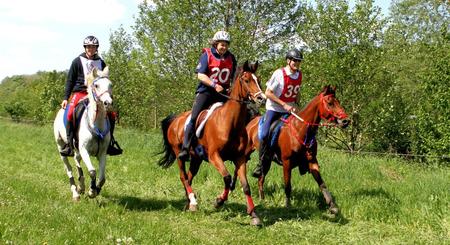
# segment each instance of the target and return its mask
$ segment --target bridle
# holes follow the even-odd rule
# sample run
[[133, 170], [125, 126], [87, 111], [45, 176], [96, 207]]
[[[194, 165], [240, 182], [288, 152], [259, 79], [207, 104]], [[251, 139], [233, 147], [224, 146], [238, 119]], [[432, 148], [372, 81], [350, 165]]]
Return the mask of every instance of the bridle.
[[[101, 130], [94, 124], [92, 128], [90, 124], [91, 123], [88, 123], [90, 131], [95, 135], [102, 139], [109, 133], [110, 129], [110, 124], [108, 119], [106, 116], [105, 125], [105, 130]], [[108, 78], [103, 76], [100, 76], [95, 78], [90, 86], [91, 88], [93, 98], [95, 103], [98, 103], [100, 97], [106, 93], [108, 93], [112, 98], [112, 93], [111, 95], [110, 89], [108, 89], [103, 92], [99, 94], [95, 86], [96, 82], [103, 78]], [[95, 115], [94, 122], [97, 118], [98, 112], [97, 106], [95, 109]], [[89, 117], [89, 113], [86, 113], [88, 122], [90, 121]]]
[[95, 78], [90, 86], [91, 86], [92, 94], [95, 102], [98, 102], [98, 100], [103, 94], [108, 93], [109, 93], [112, 98], [112, 95], [109, 89], [99, 94], [97, 94], [97, 90], [95, 86], [94, 86], [96, 82], [100, 80], [101, 79], [106, 78], [108, 77], [100, 76]]
[[[332, 94], [326, 95], [320, 94], [320, 98], [319, 96], [320, 101], [319, 114], [320, 118], [327, 121], [327, 123], [319, 123], [309, 122], [305, 120], [298, 115], [294, 112], [291, 111], [290, 114], [300, 121], [308, 125], [308, 126], [337, 127], [337, 126], [334, 122], [336, 118], [346, 118], [347, 116], [345, 112], [341, 109], [335, 114], [330, 110], [328, 106], [326, 106], [327, 102], [325, 100], [329, 98], [331, 97], [329, 96], [335, 96]], [[288, 119], [284, 121], [288, 124], [289, 120], [290, 119]], [[326, 113], [327, 116], [325, 116]]]
[[245, 70], [239, 78], [239, 81], [241, 85], [242, 86], [246, 86], [247, 95], [245, 97], [246, 99], [242, 100], [241, 99], [233, 98], [232, 97], [225, 94], [219, 93], [222, 96], [230, 100], [236, 101], [242, 104], [247, 104], [258, 103], [250, 99], [247, 98], [249, 98], [254, 97], [252, 98], [257, 98], [260, 94], [264, 94], [263, 93], [260, 87], [260, 86], [257, 81], [257, 78], [252, 72], [251, 75], [255, 81], [259, 89], [259, 91], [254, 93], [250, 93], [249, 90], [247, 83], [248, 82], [243, 81], [243, 77], [246, 72], [249, 72]]

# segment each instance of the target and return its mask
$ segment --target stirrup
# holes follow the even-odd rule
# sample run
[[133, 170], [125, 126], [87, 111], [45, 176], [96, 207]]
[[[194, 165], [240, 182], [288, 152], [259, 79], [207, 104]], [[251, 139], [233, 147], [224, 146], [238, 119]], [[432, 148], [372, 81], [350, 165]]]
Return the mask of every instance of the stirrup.
[[109, 145], [107, 150], [107, 154], [111, 156], [119, 155], [123, 153], [123, 151], [118, 144], [117, 141], [113, 140], [110, 145]]
[[183, 149], [179, 152], [178, 157], [181, 161], [189, 161], [189, 153], [187, 149]]
[[254, 170], [252, 174], [252, 177], [259, 178], [262, 174], [262, 165], [260, 164], [258, 164]]

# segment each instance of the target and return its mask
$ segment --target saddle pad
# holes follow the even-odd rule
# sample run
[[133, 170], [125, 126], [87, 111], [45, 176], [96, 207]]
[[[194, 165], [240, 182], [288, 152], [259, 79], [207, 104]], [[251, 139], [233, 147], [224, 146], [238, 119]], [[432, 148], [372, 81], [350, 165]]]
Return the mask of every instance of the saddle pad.
[[[200, 137], [203, 131], [204, 125], [205, 127], [206, 122], [213, 112], [214, 110], [223, 105], [223, 103], [221, 102], [216, 102], [208, 109], [206, 115], [204, 116], [202, 115], [198, 117], [203, 119], [199, 124], [198, 122], [195, 124], [199, 125], [197, 126], [196, 135], [197, 138], [201, 138]], [[191, 113], [186, 120], [184, 126], [184, 130], [186, 130], [187, 125], [190, 121], [191, 117]], [[201, 115], [203, 113], [202, 111]]]

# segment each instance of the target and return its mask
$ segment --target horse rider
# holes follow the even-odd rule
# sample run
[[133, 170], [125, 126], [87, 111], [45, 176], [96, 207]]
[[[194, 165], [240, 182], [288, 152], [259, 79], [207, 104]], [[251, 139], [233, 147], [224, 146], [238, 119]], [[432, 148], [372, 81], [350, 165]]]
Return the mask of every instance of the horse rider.
[[196, 96], [191, 113], [191, 117], [185, 131], [182, 148], [178, 155], [178, 158], [183, 161], [189, 161], [189, 149], [194, 137], [195, 125], [197, 118], [201, 111], [207, 108], [211, 105], [217, 102], [224, 102], [228, 99], [222, 95], [227, 93], [231, 82], [235, 74], [237, 62], [233, 54], [229, 51], [230, 39], [230, 34], [225, 31], [217, 31], [214, 35], [212, 39], [210, 48], [204, 48], [200, 57], [199, 62], [196, 68], [197, 78], [200, 80], [196, 90]]
[[302, 81], [302, 73], [300, 69], [300, 65], [304, 55], [296, 48], [289, 50], [286, 54], [286, 66], [276, 70], [266, 84], [266, 89], [265, 94], [267, 98], [266, 103], [266, 112], [260, 135], [259, 157], [259, 161], [252, 175], [257, 178], [261, 175], [263, 166], [268, 166], [271, 160], [271, 156], [269, 142], [269, 131], [272, 123], [284, 115], [296, 110], [296, 103]]
[[[81, 99], [87, 95], [87, 83], [85, 78], [95, 67], [100, 70], [102, 70], [106, 67], [106, 63], [104, 61], [98, 54], [99, 40], [93, 36], [87, 36], [83, 42], [84, 52], [74, 59], [71, 64], [66, 81], [64, 98], [60, 106], [65, 110], [65, 124], [68, 142], [61, 151], [60, 154], [64, 156], [73, 156], [73, 142], [74, 134], [72, 118], [76, 106], [80, 99]], [[122, 154], [122, 150], [115, 140], [113, 134], [116, 117], [117, 117], [115, 112], [109, 112], [108, 116], [110, 123], [111, 142], [107, 150], [107, 154], [112, 155], [117, 155]], [[70, 103], [68, 104], [69, 96], [70, 98]], [[116, 144], [118, 148], [115, 147]]]

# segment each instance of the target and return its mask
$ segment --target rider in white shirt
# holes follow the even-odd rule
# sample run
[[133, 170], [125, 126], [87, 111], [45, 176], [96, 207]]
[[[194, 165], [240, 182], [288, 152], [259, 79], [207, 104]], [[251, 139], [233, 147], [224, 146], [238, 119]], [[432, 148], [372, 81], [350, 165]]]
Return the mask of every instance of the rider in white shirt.
[[297, 97], [299, 93], [302, 80], [302, 74], [300, 68], [301, 61], [303, 60], [303, 55], [298, 49], [292, 49], [287, 52], [286, 56], [287, 66], [277, 69], [266, 84], [266, 89], [265, 94], [267, 98], [266, 105], [266, 112], [263, 124], [262, 125], [259, 152], [259, 162], [253, 173], [253, 176], [258, 178], [262, 173], [262, 167], [270, 165], [271, 157], [269, 149], [269, 139], [268, 139], [270, 127], [273, 122], [296, 108]]

